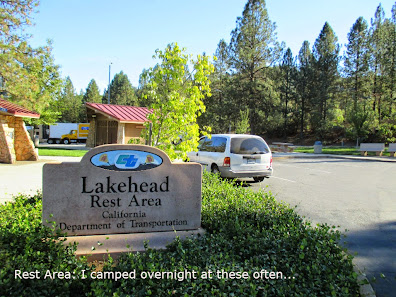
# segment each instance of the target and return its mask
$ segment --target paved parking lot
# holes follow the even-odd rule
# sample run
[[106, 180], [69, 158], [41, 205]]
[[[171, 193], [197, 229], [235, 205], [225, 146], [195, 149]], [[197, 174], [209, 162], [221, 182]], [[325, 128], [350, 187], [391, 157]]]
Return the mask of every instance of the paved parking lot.
[[[396, 163], [372, 162], [359, 160], [318, 158], [311, 159], [282, 159], [274, 158], [274, 176], [261, 183], [250, 183], [252, 189], [264, 188], [274, 194], [278, 200], [287, 202], [292, 206], [297, 206], [297, 212], [306, 217], [315, 223], [326, 223], [330, 225], [340, 226], [340, 230], [348, 229], [346, 241], [348, 249], [352, 252], [358, 252], [354, 262], [367, 274], [369, 280], [375, 277], [377, 281], [371, 283], [378, 297], [395, 296], [396, 288], [396, 178]], [[385, 279], [381, 278], [381, 274], [386, 275]]]

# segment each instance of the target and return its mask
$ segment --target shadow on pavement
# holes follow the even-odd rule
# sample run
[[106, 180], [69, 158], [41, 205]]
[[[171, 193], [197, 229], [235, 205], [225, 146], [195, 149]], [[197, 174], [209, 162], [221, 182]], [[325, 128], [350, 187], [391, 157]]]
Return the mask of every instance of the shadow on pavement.
[[355, 264], [357, 264], [360, 270], [367, 275], [367, 277], [376, 293], [377, 297], [388, 297], [395, 296], [396, 288], [396, 221], [374, 225], [372, 228], [359, 231], [351, 231], [347, 233], [346, 242], [345, 246], [347, 247], [350, 253], [358, 253], [355, 256]]

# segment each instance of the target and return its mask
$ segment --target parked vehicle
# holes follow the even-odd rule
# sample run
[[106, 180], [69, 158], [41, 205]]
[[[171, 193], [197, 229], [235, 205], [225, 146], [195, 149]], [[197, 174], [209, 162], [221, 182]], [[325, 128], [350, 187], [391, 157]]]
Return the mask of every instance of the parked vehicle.
[[49, 145], [54, 143], [58, 144], [63, 143], [68, 144], [72, 142], [85, 142], [87, 138], [89, 129], [89, 123], [57, 123], [57, 124], [49, 126], [49, 130], [47, 142]]
[[67, 134], [61, 136], [61, 142], [65, 144], [76, 143], [85, 143], [87, 139], [89, 131], [89, 123], [79, 123], [77, 129], [73, 130], [72, 130]]
[[272, 154], [269, 147], [263, 138], [254, 135], [234, 134], [213, 134], [210, 138], [205, 136], [200, 139], [197, 152], [192, 152], [186, 153], [190, 161], [197, 162], [204, 166], [205, 169], [212, 172], [219, 173], [222, 177], [231, 178], [252, 178], [257, 182], [263, 181], [267, 177], [271, 176], [273, 172], [272, 161]]

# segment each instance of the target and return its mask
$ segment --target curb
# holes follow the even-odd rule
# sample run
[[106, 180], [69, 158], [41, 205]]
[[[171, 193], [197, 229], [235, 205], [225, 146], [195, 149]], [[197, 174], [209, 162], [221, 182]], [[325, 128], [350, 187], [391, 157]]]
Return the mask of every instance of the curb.
[[396, 158], [392, 159], [384, 159], [388, 157], [365, 157], [346, 155], [342, 155], [320, 154], [311, 154], [305, 153], [297, 154], [291, 153], [287, 155], [280, 155], [275, 152], [275, 153], [272, 154], [273, 158], [279, 159], [298, 158], [324, 158], [345, 159], [356, 160], [365, 161], [384, 162], [393, 163], [391, 162], [396, 162]]
[[365, 274], [355, 265], [354, 266], [354, 271], [358, 274], [357, 279], [357, 280], [359, 287], [360, 296], [363, 297], [376, 297], [375, 291], [374, 291]]

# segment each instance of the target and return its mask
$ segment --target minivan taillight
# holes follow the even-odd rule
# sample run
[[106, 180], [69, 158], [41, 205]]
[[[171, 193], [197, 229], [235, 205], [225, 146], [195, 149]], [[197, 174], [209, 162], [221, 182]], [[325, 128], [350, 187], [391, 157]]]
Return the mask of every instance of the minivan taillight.
[[270, 163], [270, 168], [272, 168], [272, 165], [273, 159], [271, 154]]
[[230, 162], [231, 164], [230, 159], [230, 157], [225, 157], [223, 162], [223, 166], [226, 167], [230, 167]]

